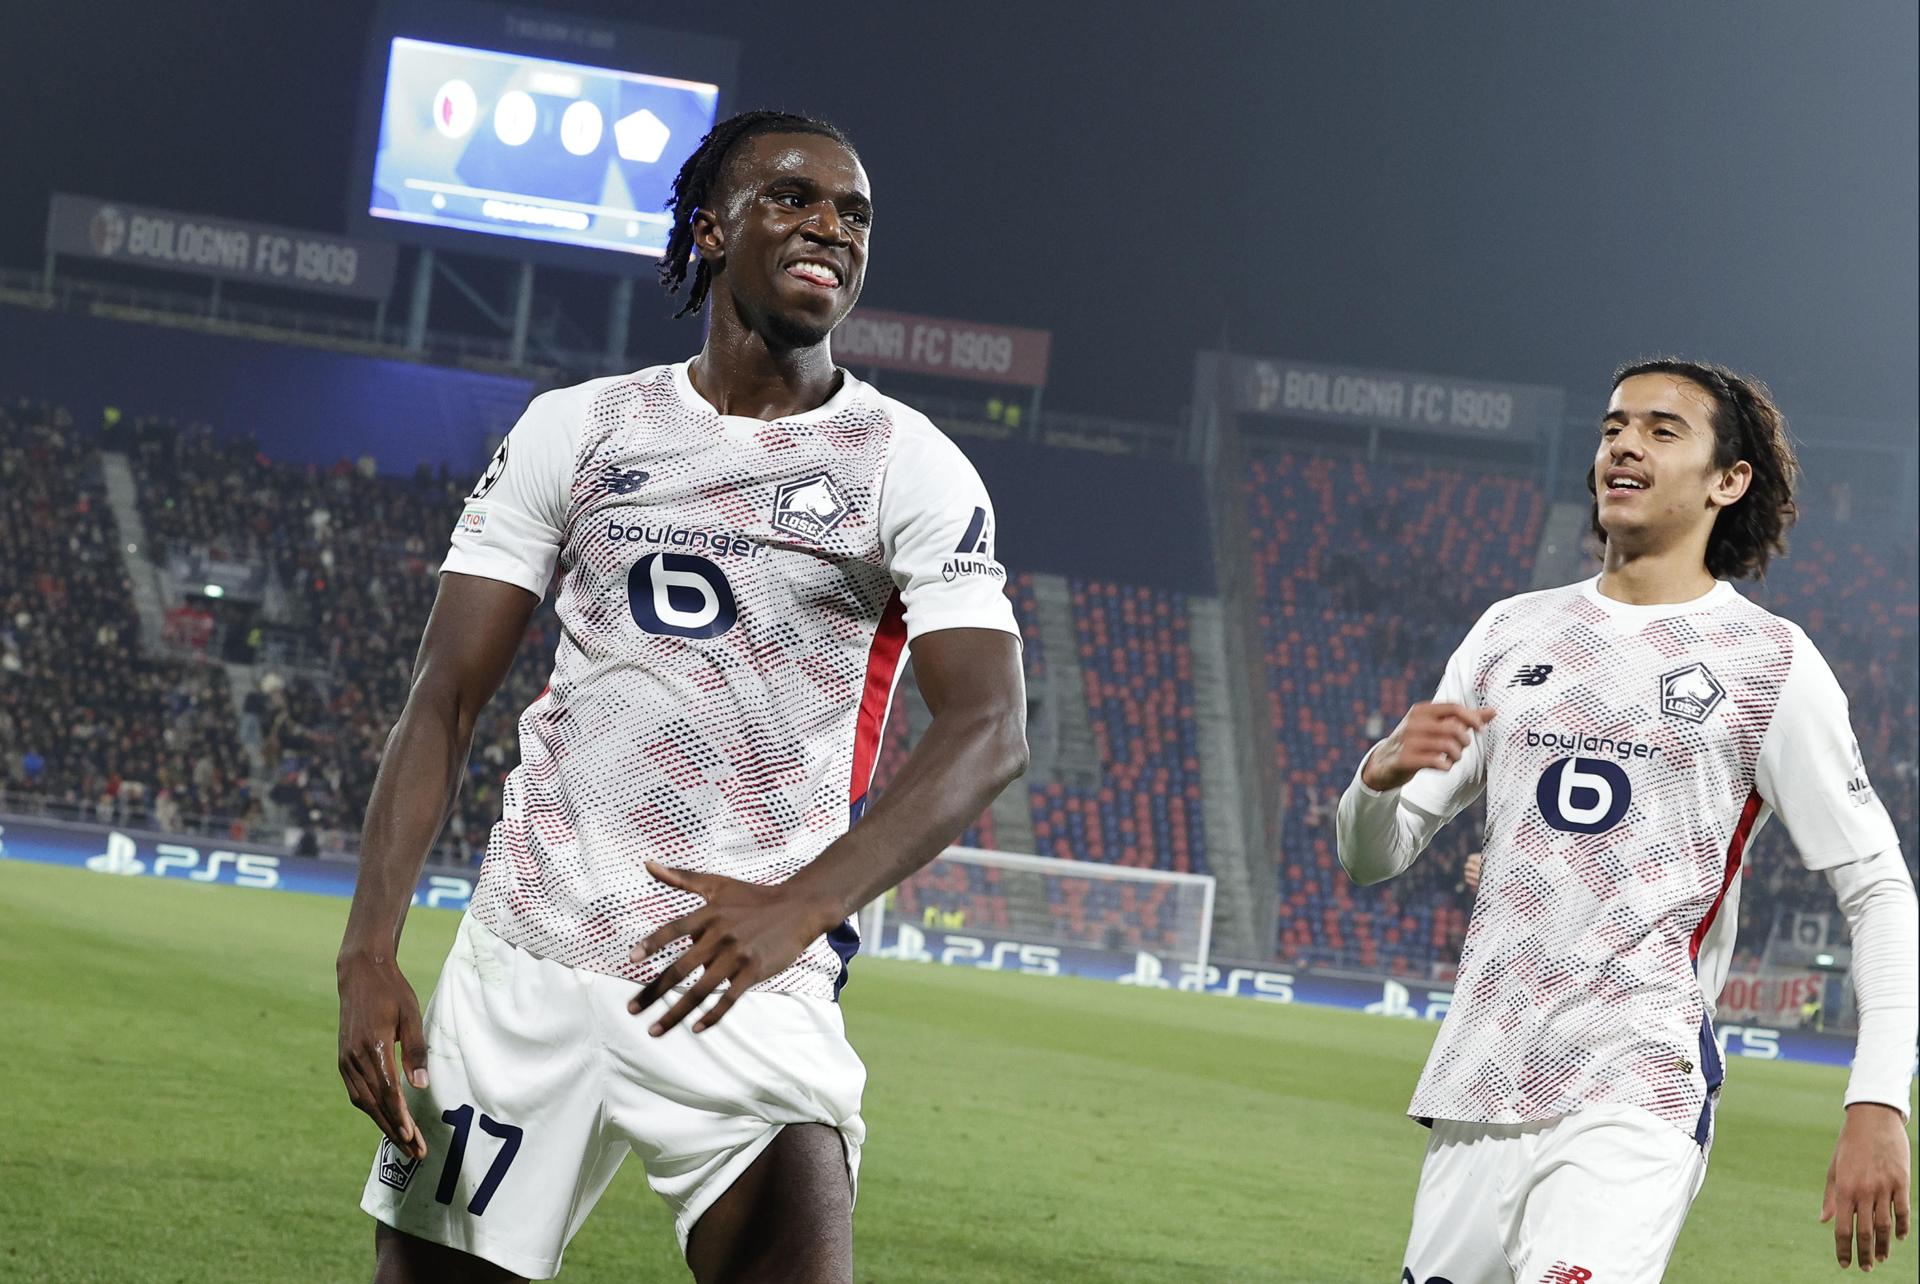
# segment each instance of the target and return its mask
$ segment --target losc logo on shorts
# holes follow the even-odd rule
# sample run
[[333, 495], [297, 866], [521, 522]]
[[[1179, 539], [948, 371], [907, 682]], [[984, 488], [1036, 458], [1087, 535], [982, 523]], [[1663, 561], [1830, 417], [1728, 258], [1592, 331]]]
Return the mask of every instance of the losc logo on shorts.
[[387, 1139], [383, 1139], [378, 1153], [378, 1176], [381, 1183], [397, 1191], [406, 1191], [420, 1162], [403, 1154]]

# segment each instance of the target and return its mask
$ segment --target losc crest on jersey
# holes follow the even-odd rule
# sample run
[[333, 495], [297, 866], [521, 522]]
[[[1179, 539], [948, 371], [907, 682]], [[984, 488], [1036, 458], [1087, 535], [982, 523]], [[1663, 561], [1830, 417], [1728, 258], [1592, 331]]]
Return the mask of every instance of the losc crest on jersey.
[[851, 510], [830, 475], [825, 472], [777, 487], [771, 524], [777, 530], [811, 540], [822, 539], [844, 520]]
[[1663, 714], [1695, 723], [1704, 723], [1725, 697], [1725, 689], [1704, 664], [1697, 662], [1664, 674], [1660, 679], [1660, 706]]

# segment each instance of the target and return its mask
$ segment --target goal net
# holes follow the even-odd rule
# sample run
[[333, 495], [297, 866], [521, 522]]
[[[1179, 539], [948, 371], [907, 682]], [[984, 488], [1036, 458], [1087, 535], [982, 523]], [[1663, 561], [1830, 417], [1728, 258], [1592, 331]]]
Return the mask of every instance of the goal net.
[[967, 848], [954, 846], [861, 914], [862, 949], [878, 956], [1009, 971], [1086, 976], [1160, 986], [1206, 974], [1215, 888], [1212, 876]]

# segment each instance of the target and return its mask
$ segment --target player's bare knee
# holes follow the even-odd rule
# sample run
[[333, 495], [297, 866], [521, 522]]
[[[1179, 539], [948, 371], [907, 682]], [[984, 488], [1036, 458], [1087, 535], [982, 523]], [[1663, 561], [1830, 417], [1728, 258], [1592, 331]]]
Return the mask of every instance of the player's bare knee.
[[749, 1169], [698, 1223], [689, 1244], [689, 1263], [699, 1284], [851, 1284], [852, 1277], [851, 1186], [844, 1141], [836, 1128], [811, 1123], [785, 1127]]

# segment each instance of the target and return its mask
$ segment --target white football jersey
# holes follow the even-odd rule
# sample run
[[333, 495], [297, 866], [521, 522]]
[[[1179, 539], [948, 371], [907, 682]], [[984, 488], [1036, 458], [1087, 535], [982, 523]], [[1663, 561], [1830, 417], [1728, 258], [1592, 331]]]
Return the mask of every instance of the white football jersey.
[[1777, 811], [1808, 869], [1826, 869], [1895, 847], [1897, 834], [1866, 779], [1842, 691], [1821, 655], [1798, 627], [1763, 610], [1723, 582], [1694, 602], [1635, 607], [1603, 597], [1594, 581], [1500, 601], [1481, 618], [1449, 662], [1435, 699], [1498, 711], [1451, 771], [1424, 770], [1402, 789], [1401, 801], [1443, 823], [1486, 791], [1485, 861], [1451, 1005], [1409, 1109], [1419, 1117], [1495, 1123], [1540, 1122], [1597, 1102], [1639, 1106], [1705, 1140], [1723, 1068], [1710, 1020], [1732, 956], [1743, 865], [1755, 834]]
[[[595, 381], [538, 396], [500, 447], [462, 511], [443, 570], [498, 579], [543, 596], [558, 566], [556, 611], [562, 629], [549, 688], [520, 716], [521, 763], [511, 772], [469, 913], [529, 953], [571, 966], [643, 981], [666, 964], [634, 965], [628, 951], [653, 930], [702, 903], [648, 876], [643, 860], [765, 884], [783, 882], [844, 832], [863, 809], [904, 647], [921, 633], [964, 626], [1018, 634], [995, 553], [993, 508], [974, 468], [925, 417], [843, 372], [841, 390], [815, 411], [774, 421], [720, 415], [692, 388], [683, 363]], [[814, 942], [791, 967], [759, 987], [831, 998], [857, 941], [850, 925]]]

